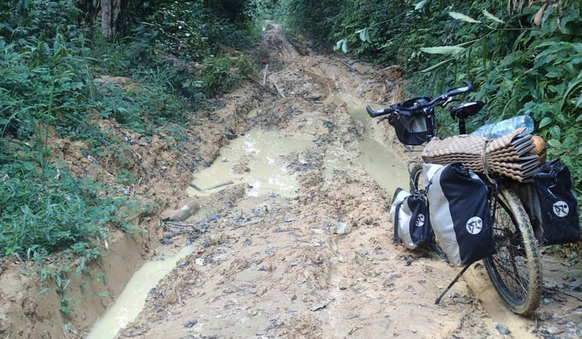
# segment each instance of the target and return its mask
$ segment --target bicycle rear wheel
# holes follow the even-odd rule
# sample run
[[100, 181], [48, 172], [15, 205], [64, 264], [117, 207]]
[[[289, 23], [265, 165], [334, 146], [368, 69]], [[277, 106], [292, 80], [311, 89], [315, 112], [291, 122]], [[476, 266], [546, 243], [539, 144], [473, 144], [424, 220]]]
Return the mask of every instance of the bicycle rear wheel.
[[520, 201], [512, 190], [503, 188], [498, 196], [493, 227], [496, 244], [496, 254], [484, 259], [485, 267], [494, 286], [501, 297], [511, 310], [515, 313], [525, 316], [532, 314], [539, 305], [543, 286], [541, 265], [537, 242], [528, 217]]
[[424, 189], [424, 184], [422, 180], [423, 167], [421, 163], [414, 162], [409, 165], [410, 187], [410, 192], [417, 192], [423, 189]]

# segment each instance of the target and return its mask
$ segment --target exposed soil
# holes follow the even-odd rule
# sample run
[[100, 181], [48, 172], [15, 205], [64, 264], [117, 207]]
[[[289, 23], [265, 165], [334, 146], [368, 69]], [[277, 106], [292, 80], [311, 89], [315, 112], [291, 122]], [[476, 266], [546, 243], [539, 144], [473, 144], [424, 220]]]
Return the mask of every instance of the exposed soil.
[[[269, 66], [268, 83], [275, 85], [285, 98], [270, 99], [258, 106], [258, 115], [270, 114], [268, 128], [318, 140], [317, 146], [298, 154], [289, 167], [296, 173], [300, 187], [296, 198], [242, 196], [230, 209], [224, 211], [193, 244], [197, 250], [164, 279], [147, 299], [146, 306], [135, 322], [120, 332], [119, 338], [240, 338], [257, 337], [312, 338], [341, 338], [420, 337], [424, 338], [575, 337], [582, 331], [579, 321], [582, 315], [581, 301], [558, 292], [546, 292], [543, 306], [531, 320], [516, 316], [507, 310], [489, 283], [483, 266], [477, 263], [465, 280], [458, 283], [438, 306], [432, 303], [460, 269], [448, 265], [431, 253], [407, 251], [392, 244], [387, 203], [391, 193], [379, 187], [358, 162], [360, 152], [358, 145], [364, 128], [371, 128], [374, 136], [405, 160], [414, 160], [418, 155], [397, 144], [391, 128], [372, 124], [362, 126], [347, 113], [346, 105], [323, 102], [331, 95], [344, 96], [378, 104], [399, 100], [401, 83], [397, 67], [383, 72], [367, 65], [315, 54], [299, 41], [285, 38], [276, 29], [266, 35], [261, 49]], [[562, 288], [580, 279], [580, 271], [567, 266], [557, 259], [547, 259], [546, 276]], [[343, 149], [342, 160], [350, 166], [341, 166], [326, 180], [326, 153], [339, 148]], [[194, 224], [202, 224], [210, 213], [202, 209], [187, 220]], [[580, 293], [571, 289], [569, 294], [580, 297]], [[556, 271], [569, 272], [559, 276]]]
[[[147, 146], [129, 142], [129, 156], [135, 152], [135, 168], [144, 178], [143, 187], [130, 188], [138, 195], [155, 192], [166, 203], [154, 213], [167, 209], [158, 216], [151, 214], [141, 218], [149, 233], [133, 238], [119, 235], [117, 248], [131, 249], [112, 256], [131, 262], [117, 266], [125, 270], [107, 299], [85, 299], [76, 308], [92, 309], [84, 319], [69, 319], [78, 332], [65, 334], [61, 324], [35, 329], [37, 323], [64, 322], [57, 310], [43, 311], [51, 303], [36, 295], [40, 286], [31, 278], [18, 273], [16, 264], [0, 266], [0, 300], [11, 312], [0, 312], [0, 338], [65, 338], [84, 337], [100, 312], [120, 293], [120, 289], [144, 258], [155, 254], [174, 253], [187, 244], [194, 246], [194, 252], [183, 259], [148, 295], [145, 307], [136, 320], [118, 333], [117, 338], [394, 338], [577, 338], [582, 336], [582, 264], [548, 256], [544, 260], [546, 289], [542, 306], [530, 320], [516, 316], [506, 309], [489, 282], [484, 267], [478, 262], [438, 305], [432, 303], [459, 271], [430, 252], [411, 252], [392, 244], [392, 227], [387, 206], [391, 196], [367, 171], [360, 158], [364, 131], [404, 161], [414, 160], [420, 154], [406, 149], [399, 144], [389, 126], [361, 122], [348, 113], [350, 102], [367, 102], [379, 105], [402, 99], [401, 70], [397, 67], [381, 70], [366, 64], [315, 53], [302, 41], [284, 37], [278, 25], [274, 25], [257, 48], [256, 56], [268, 69], [266, 86], [251, 84], [215, 101], [214, 110], [195, 117], [190, 145], [185, 145], [183, 154], [171, 153], [160, 139]], [[223, 190], [207, 196], [188, 196], [185, 189], [192, 178], [189, 170], [199, 170], [215, 161], [230, 161], [219, 157], [220, 151], [232, 138], [246, 134], [253, 129], [269, 130], [314, 141], [314, 146], [285, 156], [286, 169], [296, 178], [299, 189], [290, 197], [273, 194], [248, 195], [250, 189], [246, 183], [228, 186]], [[242, 175], [250, 171], [251, 158], [243, 157], [234, 166], [236, 173]], [[63, 151], [63, 159], [91, 166], [80, 153]], [[160, 219], [179, 221], [192, 227], [160, 226]], [[350, 98], [347, 104], [326, 100], [332, 96]], [[386, 176], [393, 177], [402, 167], [386, 168]], [[103, 269], [112, 280], [120, 270]], [[105, 256], [99, 265], [109, 265], [116, 259]], [[62, 141], [61, 149], [80, 148]], [[90, 172], [102, 174], [103, 166]], [[128, 140], [138, 140], [140, 136], [129, 136]]]

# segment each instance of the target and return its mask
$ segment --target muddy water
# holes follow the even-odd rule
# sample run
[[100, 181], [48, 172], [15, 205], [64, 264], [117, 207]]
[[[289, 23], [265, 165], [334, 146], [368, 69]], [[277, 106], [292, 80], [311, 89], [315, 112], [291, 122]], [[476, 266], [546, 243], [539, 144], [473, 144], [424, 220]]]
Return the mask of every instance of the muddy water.
[[[304, 151], [315, 146], [315, 141], [292, 135], [285, 135], [275, 131], [265, 131], [256, 129], [243, 136], [232, 141], [228, 146], [223, 148], [219, 156], [212, 166], [196, 174], [194, 179], [187, 191], [190, 196], [207, 196], [223, 188], [225, 184], [246, 182], [252, 187], [247, 193], [251, 196], [263, 196], [274, 193], [286, 197], [296, 197], [299, 185], [294, 174], [290, 173], [285, 158], [291, 153]], [[327, 183], [331, 182], [335, 170], [347, 171], [357, 169], [361, 163], [369, 175], [390, 195], [398, 187], [408, 188], [408, 173], [404, 164], [397, 155], [374, 138], [370, 126], [373, 122], [364, 110], [365, 104], [353, 98], [346, 96], [332, 95], [326, 99], [324, 103], [347, 104], [347, 111], [353, 119], [364, 127], [364, 132], [359, 144], [361, 154], [357, 164], [346, 162], [349, 151], [340, 146], [329, 146], [326, 153], [323, 175]]]
[[295, 177], [287, 168], [288, 164], [284, 161], [285, 156], [294, 152], [303, 151], [315, 145], [314, 141], [273, 131], [265, 131], [256, 129], [241, 137], [234, 140], [226, 147], [222, 149], [220, 155], [212, 166], [196, 174], [191, 186], [195, 186], [200, 189], [189, 187], [187, 191], [189, 195], [203, 196], [212, 194], [224, 186], [214, 189], [208, 189], [230, 182], [237, 183], [246, 182], [252, 187], [247, 194], [251, 196], [262, 196], [274, 193], [286, 197], [296, 196], [299, 185]]
[[[359, 143], [359, 148], [361, 152], [359, 161], [364, 167], [366, 171], [388, 194], [392, 194], [399, 187], [406, 189], [409, 187], [409, 175], [405, 164], [400, 158], [387, 147], [382, 144], [374, 138], [371, 126], [376, 121], [371, 119], [365, 110], [366, 104], [350, 96], [331, 95], [326, 99], [325, 103], [346, 104], [348, 112], [353, 119], [364, 127], [362, 138]], [[343, 150], [339, 149], [328, 151], [325, 162], [332, 165], [325, 168], [339, 167], [339, 169], [350, 169], [343, 162], [340, 156]], [[324, 175], [329, 175], [329, 169], [324, 171]]]
[[114, 338], [118, 331], [134, 320], [142, 309], [143, 309], [148, 292], [158, 284], [161, 279], [165, 276], [176, 266], [177, 262], [193, 252], [194, 246], [186, 246], [173, 256], [151, 261], [143, 265], [132, 277], [117, 300], [95, 324], [86, 339], [107, 339]]

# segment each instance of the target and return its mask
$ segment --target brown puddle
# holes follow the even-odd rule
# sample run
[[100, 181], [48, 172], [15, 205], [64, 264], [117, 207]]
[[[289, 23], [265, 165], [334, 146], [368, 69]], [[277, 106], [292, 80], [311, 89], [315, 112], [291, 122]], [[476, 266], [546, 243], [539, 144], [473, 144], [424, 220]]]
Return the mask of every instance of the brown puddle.
[[[294, 175], [288, 169], [288, 164], [283, 158], [292, 153], [306, 150], [316, 145], [312, 140], [286, 135], [273, 131], [265, 131], [256, 129], [243, 136], [231, 141], [229, 145], [223, 148], [212, 166], [196, 174], [194, 179], [187, 191], [190, 196], [205, 196], [216, 192], [225, 186], [217, 187], [226, 183], [238, 183], [245, 182], [252, 187], [247, 194], [251, 196], [261, 196], [273, 193], [286, 197], [296, 197], [299, 185]], [[208, 189], [213, 187], [217, 189]]]
[[[390, 195], [399, 187], [405, 189], [409, 189], [409, 175], [405, 163], [393, 152], [374, 138], [371, 126], [376, 120], [369, 117], [365, 110], [366, 104], [352, 97], [336, 95], [331, 95], [325, 101], [325, 103], [334, 103], [339, 105], [346, 104], [348, 113], [357, 122], [361, 123], [364, 127], [362, 138], [359, 142], [359, 148], [361, 152], [359, 161], [364, 167], [367, 173]], [[326, 167], [346, 170], [351, 169], [349, 165], [342, 165], [341, 155], [344, 150], [338, 149], [334, 149], [327, 152], [326, 163]], [[330, 174], [329, 171], [323, 175], [327, 179]]]
[[179, 261], [194, 251], [194, 247], [190, 245], [183, 248], [177, 253], [172, 256], [150, 261], [146, 263], [135, 273], [113, 305], [110, 307], [94, 325], [86, 339], [109, 339], [114, 338], [118, 331], [134, 321], [143, 308], [149, 291], [156, 286], [163, 277], [173, 269]]
[[[256, 129], [232, 141], [228, 146], [224, 147], [212, 166], [196, 174], [194, 179], [187, 191], [190, 196], [207, 196], [229, 185], [244, 182], [252, 186], [247, 195], [256, 196], [276, 194], [286, 197], [296, 197], [299, 185], [294, 175], [288, 169], [288, 164], [285, 160], [286, 156], [292, 153], [304, 151], [315, 146], [315, 141], [293, 135], [287, 135], [274, 131], [265, 131]], [[405, 165], [397, 155], [374, 138], [370, 125], [374, 123], [365, 111], [365, 103], [347, 96], [331, 95], [323, 103], [347, 104], [347, 111], [354, 120], [364, 125], [364, 132], [359, 142], [360, 156], [358, 161], [369, 175], [388, 193], [392, 194], [397, 187], [408, 188], [408, 172]], [[344, 161], [349, 151], [340, 146], [328, 146], [324, 160], [324, 180], [329, 183], [333, 178], [333, 170], [359, 170], [359, 165]]]

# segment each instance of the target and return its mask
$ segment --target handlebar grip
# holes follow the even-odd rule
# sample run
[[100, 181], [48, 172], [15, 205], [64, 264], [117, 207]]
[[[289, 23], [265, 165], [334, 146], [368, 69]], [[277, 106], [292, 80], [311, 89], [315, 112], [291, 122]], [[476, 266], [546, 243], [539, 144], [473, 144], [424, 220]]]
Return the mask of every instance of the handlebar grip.
[[446, 93], [446, 96], [450, 97], [465, 93], [471, 91], [473, 88], [472, 83], [467, 80], [462, 81], [466, 84], [466, 86], [451, 90], [450, 91]]
[[367, 112], [370, 116], [371, 117], [377, 117], [389, 114], [393, 112], [394, 112], [394, 110], [389, 108], [387, 109], [382, 109], [377, 111], [372, 109], [370, 106], [367, 106], [366, 108]]

